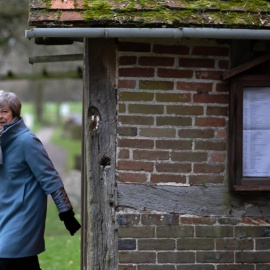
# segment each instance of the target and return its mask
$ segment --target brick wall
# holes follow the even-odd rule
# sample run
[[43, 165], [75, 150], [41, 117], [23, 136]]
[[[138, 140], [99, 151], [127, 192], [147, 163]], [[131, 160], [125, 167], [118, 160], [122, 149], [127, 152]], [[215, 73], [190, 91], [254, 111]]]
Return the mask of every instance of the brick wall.
[[118, 126], [118, 181], [122, 182], [143, 183], [171, 183], [181, 185], [194, 185], [208, 183], [224, 183], [226, 160], [226, 142], [228, 111], [228, 84], [221, 81], [221, 75], [229, 66], [229, 49], [227, 45], [192, 44], [172, 45], [165, 45], [142, 43], [135, 43], [121, 42], [119, 46], [118, 62], [119, 66], [118, 73], [119, 77], [118, 86], [119, 95]]
[[176, 214], [153, 214], [149, 213], [133, 214], [122, 214], [118, 213], [117, 219], [120, 226], [119, 233], [119, 270], [270, 270], [270, 239], [269, 220], [263, 218], [255, 219], [245, 218], [241, 219], [233, 218], [211, 217], [183, 216]]
[[[191, 189], [195, 186], [220, 187], [227, 188], [227, 146], [229, 85], [221, 80], [221, 74], [229, 69], [230, 57], [230, 48], [228, 44], [204, 40], [184, 40], [178, 45], [120, 42], [118, 54], [118, 99], [117, 175], [119, 184], [154, 186], [168, 185], [174, 187]], [[187, 207], [185, 213], [166, 213], [122, 206], [117, 215], [119, 243], [119, 270], [263, 270], [270, 269], [270, 239], [269, 220], [261, 216], [266, 212], [265, 201], [255, 209], [246, 196], [239, 205], [243, 206], [241, 211], [228, 211], [228, 215], [216, 214], [205, 216], [193, 215]], [[229, 195], [226, 204], [233, 208], [233, 204]], [[194, 195], [197, 204], [195, 209], [201, 200]], [[245, 209], [250, 209], [249, 214], [245, 215]], [[177, 203], [181, 204], [180, 196]], [[221, 191], [220, 196], [226, 196]]]

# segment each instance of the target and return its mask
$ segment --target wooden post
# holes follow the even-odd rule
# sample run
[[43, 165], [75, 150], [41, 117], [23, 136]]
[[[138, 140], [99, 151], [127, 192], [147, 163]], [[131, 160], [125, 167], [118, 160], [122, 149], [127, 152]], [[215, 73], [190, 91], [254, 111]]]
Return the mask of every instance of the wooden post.
[[106, 40], [102, 39], [86, 39], [85, 42], [84, 107], [84, 120], [83, 151], [84, 155], [83, 174], [83, 203], [82, 207], [83, 215], [82, 265], [84, 270], [113, 270], [117, 269], [117, 236], [115, 220], [115, 209], [117, 197], [116, 192], [115, 174], [116, 136], [116, 115], [115, 62], [116, 48], [115, 41], [110, 39]]

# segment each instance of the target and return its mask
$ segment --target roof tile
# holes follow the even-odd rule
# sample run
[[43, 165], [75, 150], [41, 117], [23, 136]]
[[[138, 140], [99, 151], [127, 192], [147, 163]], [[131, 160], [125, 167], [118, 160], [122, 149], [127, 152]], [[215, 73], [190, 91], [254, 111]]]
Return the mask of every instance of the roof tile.
[[185, 27], [189, 26], [235, 28], [270, 28], [270, 4], [268, 0], [258, 0], [254, 1], [238, 0], [214, 0], [216, 1], [203, 0], [108, 0], [31, 0], [30, 9], [29, 24], [35, 26], [41, 26], [48, 25], [56, 27], [59, 25], [69, 27], [71, 21], [73, 26], [78, 25], [88, 27], [102, 26], [107, 27], [115, 27], [119, 26], [132, 27]]

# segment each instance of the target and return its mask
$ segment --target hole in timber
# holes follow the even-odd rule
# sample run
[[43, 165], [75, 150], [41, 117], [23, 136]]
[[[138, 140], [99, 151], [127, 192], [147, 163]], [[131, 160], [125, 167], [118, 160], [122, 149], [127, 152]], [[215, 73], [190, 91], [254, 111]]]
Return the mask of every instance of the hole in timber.
[[103, 156], [100, 161], [100, 165], [104, 167], [109, 166], [110, 166], [111, 159], [107, 156]]

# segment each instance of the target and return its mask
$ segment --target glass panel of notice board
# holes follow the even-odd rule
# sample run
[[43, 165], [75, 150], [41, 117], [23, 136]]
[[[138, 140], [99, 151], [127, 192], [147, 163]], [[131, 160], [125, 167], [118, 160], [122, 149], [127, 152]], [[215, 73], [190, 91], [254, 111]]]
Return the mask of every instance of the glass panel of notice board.
[[243, 87], [243, 140], [242, 144], [243, 153], [242, 170], [243, 177], [270, 177], [270, 87]]

